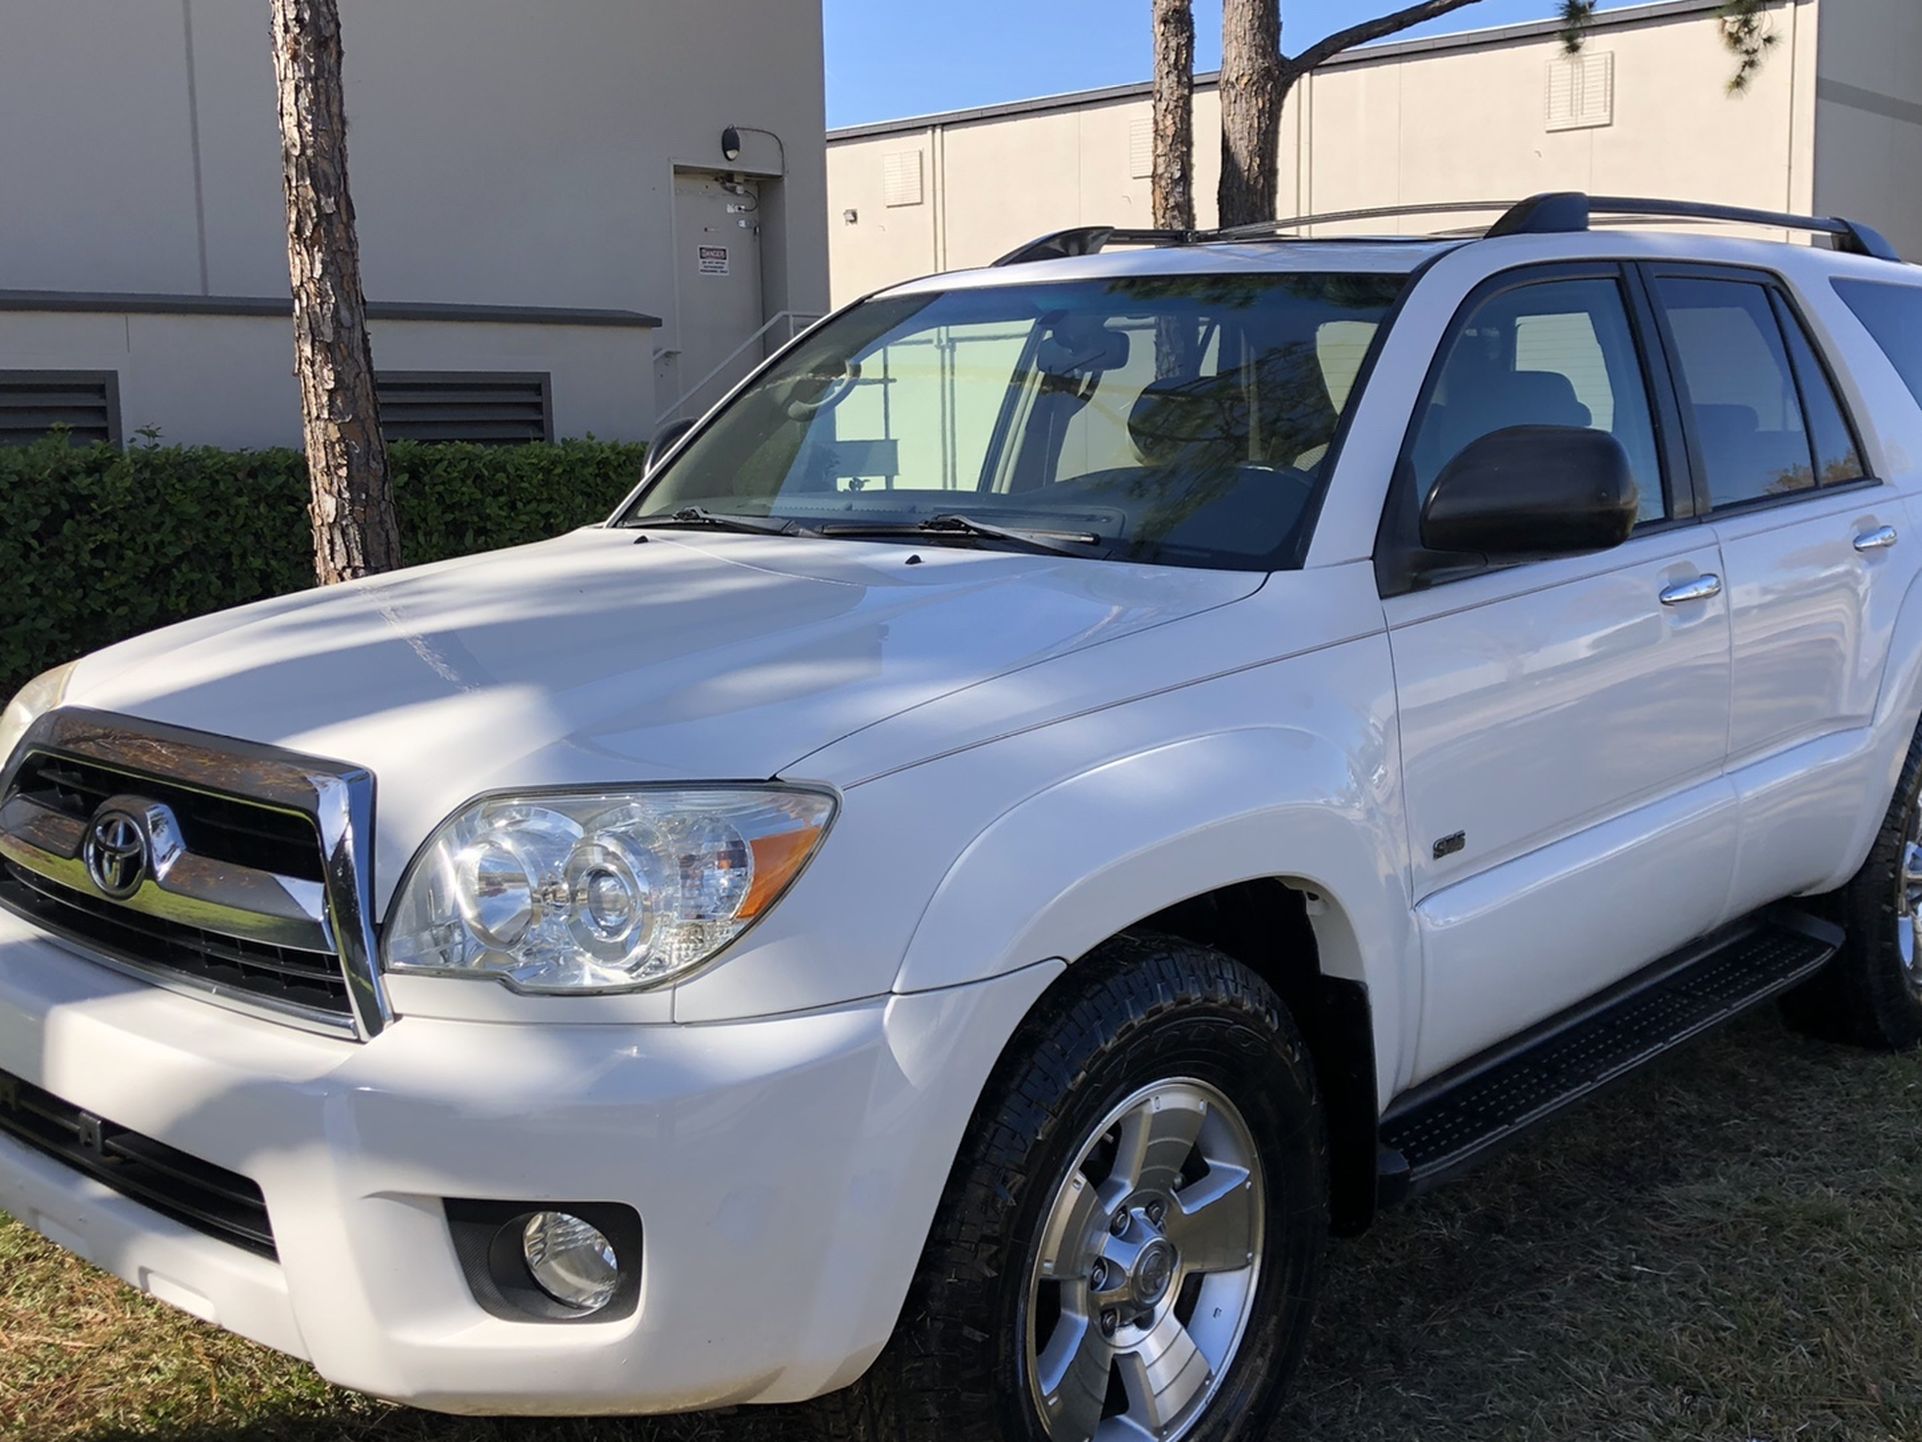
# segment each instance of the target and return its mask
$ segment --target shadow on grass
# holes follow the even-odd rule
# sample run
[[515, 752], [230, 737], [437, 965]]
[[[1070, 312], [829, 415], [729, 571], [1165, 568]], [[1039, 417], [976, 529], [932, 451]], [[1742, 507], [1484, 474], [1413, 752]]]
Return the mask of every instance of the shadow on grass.
[[[1764, 1012], [1589, 1106], [1451, 1190], [1387, 1216], [1365, 1239], [1333, 1247], [1319, 1324], [1307, 1364], [1271, 1436], [1325, 1442], [1565, 1438], [1882, 1440], [1922, 1436], [1922, 1059], [1876, 1057], [1795, 1039]], [[90, 1420], [70, 1413], [50, 1436], [207, 1442], [376, 1438], [383, 1442], [740, 1442], [805, 1435], [792, 1413], [754, 1409], [695, 1420], [538, 1422], [437, 1417], [373, 1403], [308, 1381], [253, 1395], [224, 1380], [217, 1395], [95, 1397]]]

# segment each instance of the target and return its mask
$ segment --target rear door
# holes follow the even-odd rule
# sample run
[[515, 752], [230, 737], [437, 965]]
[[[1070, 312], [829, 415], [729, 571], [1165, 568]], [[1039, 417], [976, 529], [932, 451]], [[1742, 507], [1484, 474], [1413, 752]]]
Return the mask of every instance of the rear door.
[[[1723, 773], [1729, 717], [1729, 631], [1715, 536], [1696, 522], [1669, 389], [1650, 372], [1652, 320], [1631, 275], [1615, 265], [1538, 267], [1499, 276], [1468, 299], [1445, 342], [1396, 475], [1378, 554], [1398, 690], [1405, 790], [1425, 980], [1416, 1080], [1433, 1074], [1581, 1000], [1714, 925], [1724, 902], [1733, 859], [1733, 809]], [[1412, 520], [1444, 465], [1478, 436], [1517, 425], [1586, 426], [1611, 432], [1625, 447], [1642, 493], [1642, 522], [1627, 544], [1603, 554], [1398, 578], [1395, 558], [1412, 554]]]
[[1918, 538], [1905, 535], [1901, 498], [1868, 474], [1864, 453], [1833, 376], [1787, 287], [1765, 272], [1717, 267], [1655, 266], [1649, 276], [1690, 436], [1700, 508], [1709, 519], [1722, 551], [1732, 634], [1732, 700], [1729, 771], [1742, 805], [1743, 827], [1730, 910], [1739, 912], [1819, 883], [1831, 875], [1859, 820], [1859, 807], [1837, 803], [1837, 787], [1862, 758], [1882, 679], [1895, 615], [1922, 559]]

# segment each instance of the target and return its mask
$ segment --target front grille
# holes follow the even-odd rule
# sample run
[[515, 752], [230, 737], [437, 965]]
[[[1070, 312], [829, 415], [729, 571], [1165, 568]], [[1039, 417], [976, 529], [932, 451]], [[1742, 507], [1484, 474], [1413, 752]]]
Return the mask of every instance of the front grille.
[[10, 862], [0, 862], [0, 903], [46, 929], [135, 964], [163, 968], [217, 990], [225, 989], [286, 1006], [320, 1011], [346, 1018], [351, 1016], [349, 990], [337, 956], [331, 952], [302, 950], [233, 937], [132, 911], [105, 900], [42, 878]]
[[23, 758], [11, 792], [30, 796], [81, 822], [89, 821], [108, 799], [132, 791], [168, 806], [179, 820], [187, 849], [210, 859], [250, 867], [316, 883], [323, 879], [318, 835], [310, 818], [187, 787], [151, 775], [132, 776], [79, 759], [39, 753]]
[[390, 1022], [377, 969], [377, 939], [366, 905], [372, 890], [373, 777], [363, 769], [247, 742], [79, 708], [61, 708], [40, 717], [22, 740], [0, 790], [0, 909], [17, 915], [110, 966], [231, 1008], [325, 1034], [367, 1040]]
[[253, 1181], [91, 1114], [5, 1072], [0, 1072], [0, 1135], [8, 1136], [85, 1174], [128, 1197], [191, 1228], [271, 1259], [278, 1255], [262, 1192]]

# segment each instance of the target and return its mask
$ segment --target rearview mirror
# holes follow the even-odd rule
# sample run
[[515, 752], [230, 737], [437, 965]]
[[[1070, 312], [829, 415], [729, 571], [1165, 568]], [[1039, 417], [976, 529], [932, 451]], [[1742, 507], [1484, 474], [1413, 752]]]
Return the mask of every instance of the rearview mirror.
[[1034, 359], [1035, 367], [1045, 375], [1084, 378], [1126, 368], [1131, 352], [1130, 338], [1126, 332], [1114, 329], [1097, 317], [1073, 316], [1060, 319], [1046, 328]]
[[696, 422], [693, 418], [681, 418], [667, 423], [658, 429], [648, 441], [643, 462], [642, 480], [650, 477], [663, 457], [695, 426]]
[[1490, 561], [1517, 562], [1607, 550], [1624, 543], [1639, 519], [1640, 497], [1626, 451], [1611, 434], [1582, 427], [1520, 426], [1493, 432], [1469, 444], [1445, 467], [1424, 504], [1420, 520], [1421, 544], [1430, 551], [1481, 554]]

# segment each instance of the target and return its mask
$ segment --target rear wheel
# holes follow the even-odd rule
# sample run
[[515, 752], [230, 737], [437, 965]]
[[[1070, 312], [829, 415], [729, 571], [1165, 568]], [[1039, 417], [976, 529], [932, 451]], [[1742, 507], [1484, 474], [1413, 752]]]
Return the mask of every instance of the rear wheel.
[[1327, 1221], [1325, 1142], [1309, 1054], [1283, 1004], [1252, 972], [1219, 953], [1165, 936], [1130, 935], [1106, 944], [1074, 967], [1013, 1039], [977, 1110], [893, 1342], [861, 1384], [817, 1405], [832, 1434], [891, 1442], [1248, 1442], [1260, 1437], [1304, 1346]]
[[1880, 1049], [1907, 1050], [1922, 1044], [1922, 731], [1913, 742], [1884, 823], [1861, 870], [1833, 899], [1838, 919], [1848, 932], [1843, 948], [1827, 968], [1784, 1000], [1784, 1011], [1791, 1023], [1812, 1034]]

